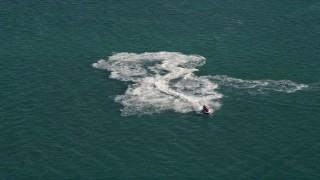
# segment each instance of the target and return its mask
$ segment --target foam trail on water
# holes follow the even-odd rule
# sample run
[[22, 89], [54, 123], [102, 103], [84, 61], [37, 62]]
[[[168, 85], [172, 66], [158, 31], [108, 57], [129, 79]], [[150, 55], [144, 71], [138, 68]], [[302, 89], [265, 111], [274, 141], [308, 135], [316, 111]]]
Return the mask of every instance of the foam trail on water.
[[228, 90], [233, 89], [237, 92], [243, 90], [250, 93], [257, 94], [262, 94], [266, 92], [272, 91], [289, 93], [308, 88], [308, 85], [303, 84], [299, 84], [289, 80], [282, 80], [278, 81], [272, 80], [245, 80], [229, 77], [224, 75], [208, 76], [195, 76], [194, 72], [197, 71], [196, 67], [201, 66], [205, 64], [205, 58], [198, 55], [187, 55], [177, 52], [158, 52], [154, 53], [144, 53], [140, 54], [130, 53], [117, 53], [110, 56], [108, 60], [100, 60], [96, 63], [92, 64], [94, 68], [105, 69], [111, 72], [110, 78], [117, 79], [121, 81], [128, 81], [133, 83], [128, 88], [124, 94], [116, 96], [115, 101], [123, 104], [122, 115], [146, 114], [150, 114], [167, 110], [172, 110], [178, 112], [185, 113], [195, 111], [199, 111], [203, 105], [208, 105], [213, 112], [221, 106], [220, 99], [224, 96], [218, 90], [219, 86]]
[[197, 71], [196, 67], [205, 64], [205, 58], [197, 55], [186, 55], [176, 52], [158, 52], [156, 53], [144, 53], [140, 54], [130, 53], [117, 53], [109, 57], [108, 61], [100, 60], [92, 66], [101, 69], [106, 69], [111, 72], [110, 78], [117, 79], [123, 81], [130, 81], [134, 83], [129, 86], [124, 95], [119, 95], [114, 99], [125, 107], [121, 110], [123, 115], [142, 114], [149, 114], [166, 110], [172, 110], [183, 113], [194, 111], [199, 111], [204, 103], [214, 110], [220, 107], [219, 99], [223, 96], [217, 92], [218, 86], [210, 81], [207, 77], [197, 77], [192, 73]]
[[224, 86], [226, 87], [238, 89], [242, 89], [246, 90], [250, 93], [257, 94], [262, 94], [271, 91], [283, 92], [288, 93], [292, 93], [300, 90], [307, 89], [309, 86], [305, 84], [299, 84], [289, 80], [244, 80], [236, 78], [229, 77], [225, 75], [217, 75], [215, 76], [208, 76], [209, 79], [220, 86]]

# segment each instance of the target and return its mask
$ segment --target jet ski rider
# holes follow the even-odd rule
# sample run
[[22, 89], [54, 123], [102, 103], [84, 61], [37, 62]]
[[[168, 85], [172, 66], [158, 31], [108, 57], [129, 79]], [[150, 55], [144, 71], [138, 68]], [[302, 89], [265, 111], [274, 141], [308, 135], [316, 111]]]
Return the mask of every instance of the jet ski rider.
[[209, 110], [209, 108], [205, 105], [203, 105], [203, 110], [204, 112], [208, 112]]

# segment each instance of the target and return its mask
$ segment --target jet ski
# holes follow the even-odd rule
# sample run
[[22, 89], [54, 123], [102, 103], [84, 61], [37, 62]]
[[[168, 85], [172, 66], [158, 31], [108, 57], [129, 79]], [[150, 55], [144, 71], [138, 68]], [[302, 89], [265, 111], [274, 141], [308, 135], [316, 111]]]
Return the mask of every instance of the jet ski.
[[206, 114], [210, 114], [211, 112], [209, 108], [205, 105], [203, 105], [202, 113]]

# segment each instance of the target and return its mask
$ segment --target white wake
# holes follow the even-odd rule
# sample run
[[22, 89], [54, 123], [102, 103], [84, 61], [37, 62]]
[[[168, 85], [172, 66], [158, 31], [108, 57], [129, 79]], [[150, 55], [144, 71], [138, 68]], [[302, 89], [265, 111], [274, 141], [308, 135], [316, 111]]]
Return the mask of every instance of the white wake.
[[226, 76], [195, 76], [194, 72], [198, 71], [197, 67], [205, 64], [205, 58], [198, 55], [187, 55], [177, 52], [157, 52], [155, 53], [144, 53], [140, 54], [132, 53], [117, 53], [110, 56], [108, 60], [100, 60], [96, 63], [92, 64], [94, 68], [105, 69], [111, 72], [110, 78], [122, 81], [128, 81], [134, 83], [126, 90], [125, 94], [116, 96], [115, 101], [123, 104], [122, 115], [146, 114], [150, 114], [167, 110], [172, 110], [178, 112], [185, 113], [195, 111], [199, 111], [203, 105], [208, 105], [213, 112], [221, 106], [220, 99], [224, 96], [218, 92], [218, 86], [226, 86], [228, 87], [250, 89], [256, 88], [257, 90], [266, 89], [275, 91], [292, 92], [299, 90], [307, 86], [295, 83], [288, 80], [279, 81], [265, 80], [252, 81], [233, 78]]
[[208, 76], [209, 79], [220, 86], [231, 88], [238, 90], [242, 89], [243, 90], [247, 90], [248, 93], [255, 94], [262, 94], [274, 91], [279, 92], [292, 93], [300, 90], [307, 89], [309, 86], [305, 84], [299, 84], [294, 82], [290, 80], [271, 80], [267, 79], [263, 80], [244, 80], [230, 77], [223, 75], [218, 75], [214, 76]]

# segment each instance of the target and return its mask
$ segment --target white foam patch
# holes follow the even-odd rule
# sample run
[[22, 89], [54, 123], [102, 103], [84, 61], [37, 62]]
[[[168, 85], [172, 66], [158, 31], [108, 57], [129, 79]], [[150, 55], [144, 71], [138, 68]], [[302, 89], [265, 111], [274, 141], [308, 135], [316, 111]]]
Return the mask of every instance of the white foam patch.
[[95, 68], [106, 69], [111, 72], [110, 78], [117, 79], [123, 81], [130, 81], [134, 83], [129, 86], [124, 95], [119, 95], [114, 99], [125, 107], [121, 110], [123, 115], [140, 114], [148, 114], [168, 110], [172, 110], [183, 113], [194, 111], [199, 111], [203, 105], [208, 105], [213, 111], [220, 107], [219, 99], [223, 96], [217, 92], [218, 86], [210, 81], [207, 77], [197, 77], [192, 73], [197, 71], [196, 67], [205, 64], [205, 58], [197, 55], [186, 55], [176, 52], [158, 52], [156, 53], [144, 53], [140, 54], [130, 53], [118, 53], [111, 56], [107, 61], [101, 60], [93, 64]]
[[193, 73], [199, 69], [195, 68], [205, 64], [205, 58], [198, 55], [187, 55], [177, 52], [157, 52], [155, 53], [144, 53], [140, 54], [130, 53], [117, 53], [110, 56], [108, 60], [100, 60], [96, 63], [92, 64], [94, 68], [105, 69], [111, 72], [110, 78], [117, 79], [121, 81], [128, 81], [134, 83], [126, 90], [125, 94], [116, 96], [115, 101], [123, 104], [122, 115], [146, 114], [150, 114], [167, 110], [171, 110], [183, 113], [192, 112], [201, 110], [202, 105], [208, 105], [213, 112], [221, 106], [220, 99], [224, 96], [218, 90], [219, 86], [230, 88], [254, 90], [258, 92], [267, 91], [277, 91], [291, 93], [306, 88], [307, 85], [295, 83], [289, 80], [276, 81], [270, 80], [245, 80], [233, 78], [226, 76], [204, 76], [198, 77]]
[[246, 92], [257, 94], [262, 94], [271, 91], [283, 92], [287, 93], [291, 93], [295, 92], [299, 90], [307, 89], [309, 86], [305, 84], [299, 84], [294, 82], [290, 80], [267, 80], [269, 79], [263, 80], [244, 80], [230, 77], [223, 75], [218, 75], [214, 76], [208, 76], [209, 79], [220, 86], [223, 86], [231, 88], [240, 89], [244, 89], [249, 90]]

